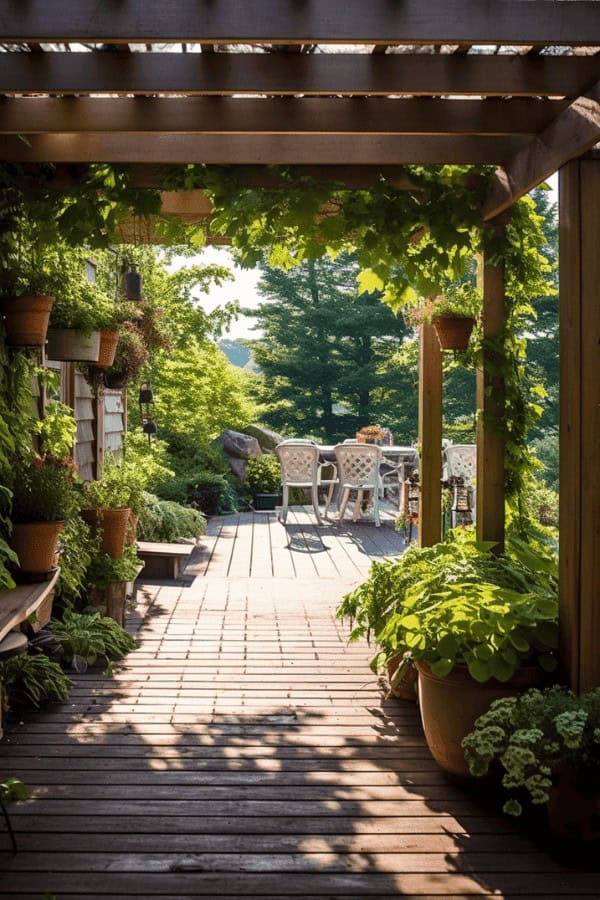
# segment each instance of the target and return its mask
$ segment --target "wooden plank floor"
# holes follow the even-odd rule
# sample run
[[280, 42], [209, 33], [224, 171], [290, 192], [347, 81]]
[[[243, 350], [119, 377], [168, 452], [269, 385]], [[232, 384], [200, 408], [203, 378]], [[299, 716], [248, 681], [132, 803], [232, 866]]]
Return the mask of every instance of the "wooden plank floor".
[[[599, 896], [598, 875], [566, 871], [537, 849], [507, 821], [490, 813], [438, 771], [424, 743], [415, 705], [386, 698], [368, 667], [369, 648], [347, 644], [347, 628], [335, 620], [334, 609], [344, 591], [358, 582], [381, 540], [396, 541], [394, 533], [358, 525], [344, 533], [315, 535], [300, 513], [294, 523], [294, 549], [288, 549], [289, 535], [270, 518], [241, 517], [219, 523], [214, 547], [224, 546], [190, 585], [146, 585], [139, 593], [139, 614], [129, 620], [139, 633], [140, 645], [109, 677], [96, 670], [77, 677], [69, 703], [20, 721], [0, 745], [0, 776], [17, 775], [28, 784], [32, 798], [11, 808], [21, 850], [14, 857], [0, 825], [0, 894], [3, 898], [128, 897], [292, 898], [526, 896], [551, 897]], [[353, 534], [363, 530], [359, 551], [350, 545]], [[268, 559], [254, 552], [268, 541]]]

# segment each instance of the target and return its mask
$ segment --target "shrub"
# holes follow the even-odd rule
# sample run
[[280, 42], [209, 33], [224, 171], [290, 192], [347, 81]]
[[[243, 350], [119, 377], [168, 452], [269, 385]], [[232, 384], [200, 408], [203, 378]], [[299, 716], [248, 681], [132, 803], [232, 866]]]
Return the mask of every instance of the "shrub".
[[60, 557], [60, 573], [57, 585], [57, 598], [68, 604], [73, 603], [83, 594], [86, 584], [86, 576], [87, 570], [98, 549], [99, 535], [94, 535], [85, 522], [80, 517], [75, 517], [67, 521], [59, 539]]
[[107, 661], [120, 659], [136, 646], [136, 642], [116, 621], [97, 612], [81, 614], [66, 610], [62, 621], [51, 621], [50, 629], [60, 644], [61, 656], [78, 672], [85, 671], [89, 665], [94, 665], [99, 659]]
[[145, 504], [140, 515], [138, 527], [138, 534], [141, 540], [170, 542], [180, 538], [196, 538], [204, 534], [206, 524], [204, 516], [198, 510], [184, 506], [172, 501], [160, 500], [157, 496], [146, 493], [144, 496]]
[[8, 659], [0, 663], [0, 680], [6, 696], [8, 708], [16, 710], [31, 707], [38, 708], [46, 702], [66, 703], [72, 683], [65, 675], [60, 666], [43, 654], [34, 656], [22, 653]]
[[126, 436], [124, 454], [124, 464], [139, 473], [145, 490], [152, 491], [158, 486], [166, 482], [175, 475], [169, 457], [169, 449], [166, 441], [156, 438], [149, 444], [146, 434], [131, 431]]
[[559, 494], [539, 479], [532, 479], [525, 496], [524, 504], [529, 514], [538, 522], [545, 527], [558, 528], [559, 520]]
[[119, 558], [112, 558], [105, 554], [99, 554], [94, 555], [87, 569], [85, 579], [86, 585], [93, 587], [102, 588], [116, 582], [128, 582], [134, 580], [141, 564], [135, 545], [125, 547], [123, 556]]
[[157, 489], [157, 493], [160, 498], [174, 501], [183, 505], [191, 506], [207, 515], [221, 514], [235, 511], [237, 507], [237, 495], [232, 485], [225, 475], [205, 470], [191, 473], [187, 475], [180, 475], [168, 483]]
[[254, 495], [261, 493], [278, 493], [281, 487], [281, 468], [278, 460], [275, 456], [264, 454], [263, 455], [249, 459], [246, 466], [245, 480], [245, 484], [249, 491]]

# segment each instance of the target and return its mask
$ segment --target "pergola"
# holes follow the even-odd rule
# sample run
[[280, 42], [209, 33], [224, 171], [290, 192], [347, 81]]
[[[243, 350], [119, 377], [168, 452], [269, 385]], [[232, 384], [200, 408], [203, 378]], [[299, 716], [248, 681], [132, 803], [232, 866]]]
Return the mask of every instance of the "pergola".
[[[252, 167], [283, 163], [357, 187], [367, 186], [382, 173], [398, 188], [412, 188], [402, 167], [409, 164], [493, 164], [499, 168], [481, 214], [489, 228], [501, 228], [511, 204], [559, 168], [560, 185], [561, 412], [560, 417], [562, 654], [574, 689], [600, 685], [600, 317], [600, 155], [593, 147], [600, 142], [600, 0], [384, 0], [331, 2], [311, 0], [219, 0], [209, 3], [132, 0], [99, 4], [93, 0], [32, 2], [0, 9], [1, 159], [24, 163], [54, 162], [64, 177], [77, 177], [77, 166], [98, 162], [132, 163], [137, 185], [157, 187], [157, 168], [186, 162]], [[504, 534], [503, 439], [493, 420], [503, 418], [502, 387], [493, 377], [493, 360], [485, 360], [478, 376], [478, 425], [478, 537], [502, 542]], [[442, 355], [429, 325], [421, 336], [420, 415], [422, 507], [420, 540], [427, 545], [440, 539], [439, 451], [442, 434]], [[494, 336], [502, 327], [504, 311], [503, 271], [483, 260], [484, 336]], [[173, 212], [210, 219], [208, 200], [198, 191], [198, 197], [164, 198]], [[259, 184], [266, 175], [244, 168], [244, 176]]]

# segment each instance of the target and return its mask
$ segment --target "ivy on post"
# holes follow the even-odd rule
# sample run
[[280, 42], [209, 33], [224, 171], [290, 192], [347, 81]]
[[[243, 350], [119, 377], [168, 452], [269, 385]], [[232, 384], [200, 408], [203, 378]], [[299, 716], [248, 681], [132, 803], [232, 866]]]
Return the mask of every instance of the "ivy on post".
[[478, 419], [477, 444], [477, 496], [476, 527], [478, 540], [496, 542], [499, 553], [503, 550], [505, 533], [505, 439], [504, 434], [505, 394], [504, 363], [505, 347], [503, 337], [506, 325], [505, 281], [504, 262], [490, 251], [496, 239], [504, 238], [505, 220], [485, 227], [492, 241], [484, 241], [484, 249], [478, 266], [478, 278], [483, 294], [482, 325], [482, 351], [480, 365], [477, 371], [477, 397]]

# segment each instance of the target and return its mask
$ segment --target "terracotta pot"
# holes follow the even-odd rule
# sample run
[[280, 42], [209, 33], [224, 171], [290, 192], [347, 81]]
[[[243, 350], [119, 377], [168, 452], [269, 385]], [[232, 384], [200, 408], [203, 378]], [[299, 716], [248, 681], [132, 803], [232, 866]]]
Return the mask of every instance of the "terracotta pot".
[[442, 350], [466, 350], [468, 346], [469, 340], [475, 324], [475, 319], [471, 317], [447, 316], [440, 316], [433, 318], [432, 323], [434, 325], [438, 338]]
[[556, 775], [556, 781], [550, 791], [550, 796], [547, 804], [548, 822], [552, 833], [563, 840], [567, 839], [575, 840], [578, 844], [582, 842], [589, 844], [600, 842], [600, 793], [587, 790], [577, 780], [577, 771], [573, 765], [564, 765]]
[[101, 533], [100, 552], [106, 554], [112, 558], [119, 558], [123, 556], [125, 544], [125, 540], [129, 522], [130, 508], [95, 508], [81, 511], [81, 516], [90, 526]]
[[64, 526], [64, 522], [56, 521], [50, 522], [15, 523], [10, 538], [10, 546], [18, 556], [21, 571], [34, 574], [42, 574], [48, 572], [53, 568], [57, 549], [59, 536]]
[[393, 696], [397, 698], [415, 703], [417, 700], [417, 671], [414, 665], [410, 666], [401, 682], [392, 688], [392, 679], [402, 659], [402, 654], [399, 655], [388, 661], [387, 666], [388, 677], [390, 682], [390, 690]]
[[53, 329], [48, 329], [47, 358], [52, 360], [86, 362], [97, 363], [100, 347], [100, 331], [95, 331], [88, 335], [78, 329]]
[[39, 347], [45, 344], [50, 314], [54, 300], [53, 296], [43, 295], [22, 295], [17, 297], [9, 297], [0, 299], [0, 310], [4, 316], [4, 323], [6, 331], [7, 343], [11, 346], [32, 346]]
[[137, 528], [139, 520], [139, 517], [130, 512], [128, 523], [125, 541], [126, 546], [132, 546], [136, 542], [137, 536]]
[[448, 773], [466, 778], [471, 777], [461, 746], [461, 741], [473, 728], [476, 719], [485, 713], [493, 701], [500, 698], [514, 696], [543, 683], [543, 671], [535, 666], [518, 669], [512, 679], [505, 683], [492, 679], [484, 683], [476, 682], [469, 674], [466, 666], [457, 665], [445, 679], [435, 676], [425, 662], [419, 660], [416, 664], [418, 671], [418, 690], [422, 724], [429, 749], [437, 763]]
[[97, 365], [100, 367], [109, 367], [113, 364], [119, 339], [119, 332], [115, 329], [105, 329], [100, 332], [100, 344]]

